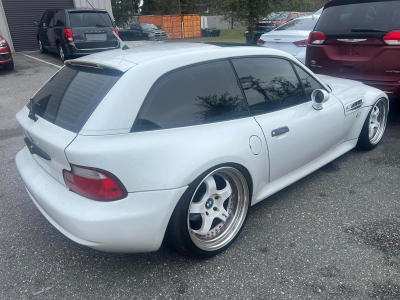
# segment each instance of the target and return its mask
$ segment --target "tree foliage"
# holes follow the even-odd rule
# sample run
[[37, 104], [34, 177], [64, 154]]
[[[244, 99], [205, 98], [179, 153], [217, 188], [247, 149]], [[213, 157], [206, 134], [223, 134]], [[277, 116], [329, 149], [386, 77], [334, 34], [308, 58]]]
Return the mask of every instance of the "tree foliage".
[[138, 14], [139, 10], [140, 2], [140, 0], [111, 0], [111, 2], [113, 13], [114, 18], [117, 25], [117, 26], [122, 27], [129, 24], [131, 21], [134, 15]]

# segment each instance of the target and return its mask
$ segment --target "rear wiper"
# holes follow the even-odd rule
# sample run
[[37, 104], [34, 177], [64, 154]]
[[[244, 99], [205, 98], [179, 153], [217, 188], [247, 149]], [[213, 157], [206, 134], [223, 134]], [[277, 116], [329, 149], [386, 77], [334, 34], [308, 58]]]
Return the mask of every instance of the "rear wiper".
[[369, 29], [359, 28], [358, 28], [351, 29], [351, 32], [386, 32], [386, 31], [374, 29]]
[[104, 25], [99, 24], [94, 25], [97, 27], [109, 27]]

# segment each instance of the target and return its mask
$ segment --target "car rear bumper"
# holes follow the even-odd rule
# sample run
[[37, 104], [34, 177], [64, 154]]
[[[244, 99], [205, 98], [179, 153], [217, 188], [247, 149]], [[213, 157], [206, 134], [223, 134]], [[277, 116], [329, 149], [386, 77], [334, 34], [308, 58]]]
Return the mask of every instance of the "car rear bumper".
[[365, 84], [374, 87], [383, 91], [386, 92], [389, 97], [395, 97], [400, 98], [400, 81], [398, 82], [388, 82], [370, 81], [366, 81], [360, 80]]
[[91, 48], [93, 47], [87, 48], [83, 48], [81, 49], [77, 48], [75, 44], [67, 44], [65, 47], [68, 55], [86, 55], [104, 51], [109, 50], [117, 49], [120, 47], [119, 43], [117, 47], [105, 47]]
[[171, 215], [178, 201], [187, 187], [170, 190], [129, 193], [126, 199], [110, 202], [103, 202], [91, 200], [81, 196], [71, 191], [52, 177], [38, 165], [26, 147], [16, 155], [16, 164], [29, 195], [34, 203], [49, 222], [68, 238], [80, 244], [102, 251], [118, 253], [133, 253], [155, 251], [160, 247]]

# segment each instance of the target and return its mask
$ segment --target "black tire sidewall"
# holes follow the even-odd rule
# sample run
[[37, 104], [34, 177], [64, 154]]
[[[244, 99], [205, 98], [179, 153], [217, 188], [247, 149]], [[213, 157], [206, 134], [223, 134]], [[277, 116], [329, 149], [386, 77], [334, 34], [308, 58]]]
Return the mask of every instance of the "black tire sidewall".
[[197, 258], [204, 259], [212, 257], [226, 250], [236, 239], [239, 235], [245, 224], [248, 216], [248, 210], [244, 221], [240, 229], [232, 240], [226, 246], [214, 251], [205, 251], [197, 247], [193, 242], [189, 234], [187, 226], [187, 215], [192, 197], [201, 181], [209, 174], [216, 169], [223, 167], [231, 167], [236, 169], [241, 172], [247, 182], [249, 194], [249, 206], [250, 208], [252, 191], [251, 179], [246, 169], [239, 165], [231, 163], [233, 164], [222, 164], [209, 169], [203, 173], [194, 181], [190, 184], [180, 199], [174, 210], [168, 225], [166, 237], [168, 243], [176, 250], [183, 254]]

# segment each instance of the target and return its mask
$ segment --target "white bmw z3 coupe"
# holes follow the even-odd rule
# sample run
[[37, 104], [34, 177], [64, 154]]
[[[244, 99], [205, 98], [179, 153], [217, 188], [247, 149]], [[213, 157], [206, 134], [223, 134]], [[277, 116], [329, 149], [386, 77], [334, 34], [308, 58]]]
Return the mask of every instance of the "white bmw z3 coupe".
[[277, 50], [254, 46], [225, 47], [206, 44], [172, 43], [141, 46], [126, 50], [119, 49], [95, 54], [70, 61], [43, 85], [16, 117], [24, 132], [26, 146], [16, 155], [16, 163], [27, 191], [33, 202], [50, 223], [71, 240], [98, 250], [121, 253], [156, 251], [164, 239], [176, 250], [192, 256], [206, 258], [218, 254], [230, 246], [243, 228], [250, 207], [354, 148], [372, 149], [380, 142], [386, 127], [389, 103], [385, 93], [356, 81], [315, 75], [290, 54]]

